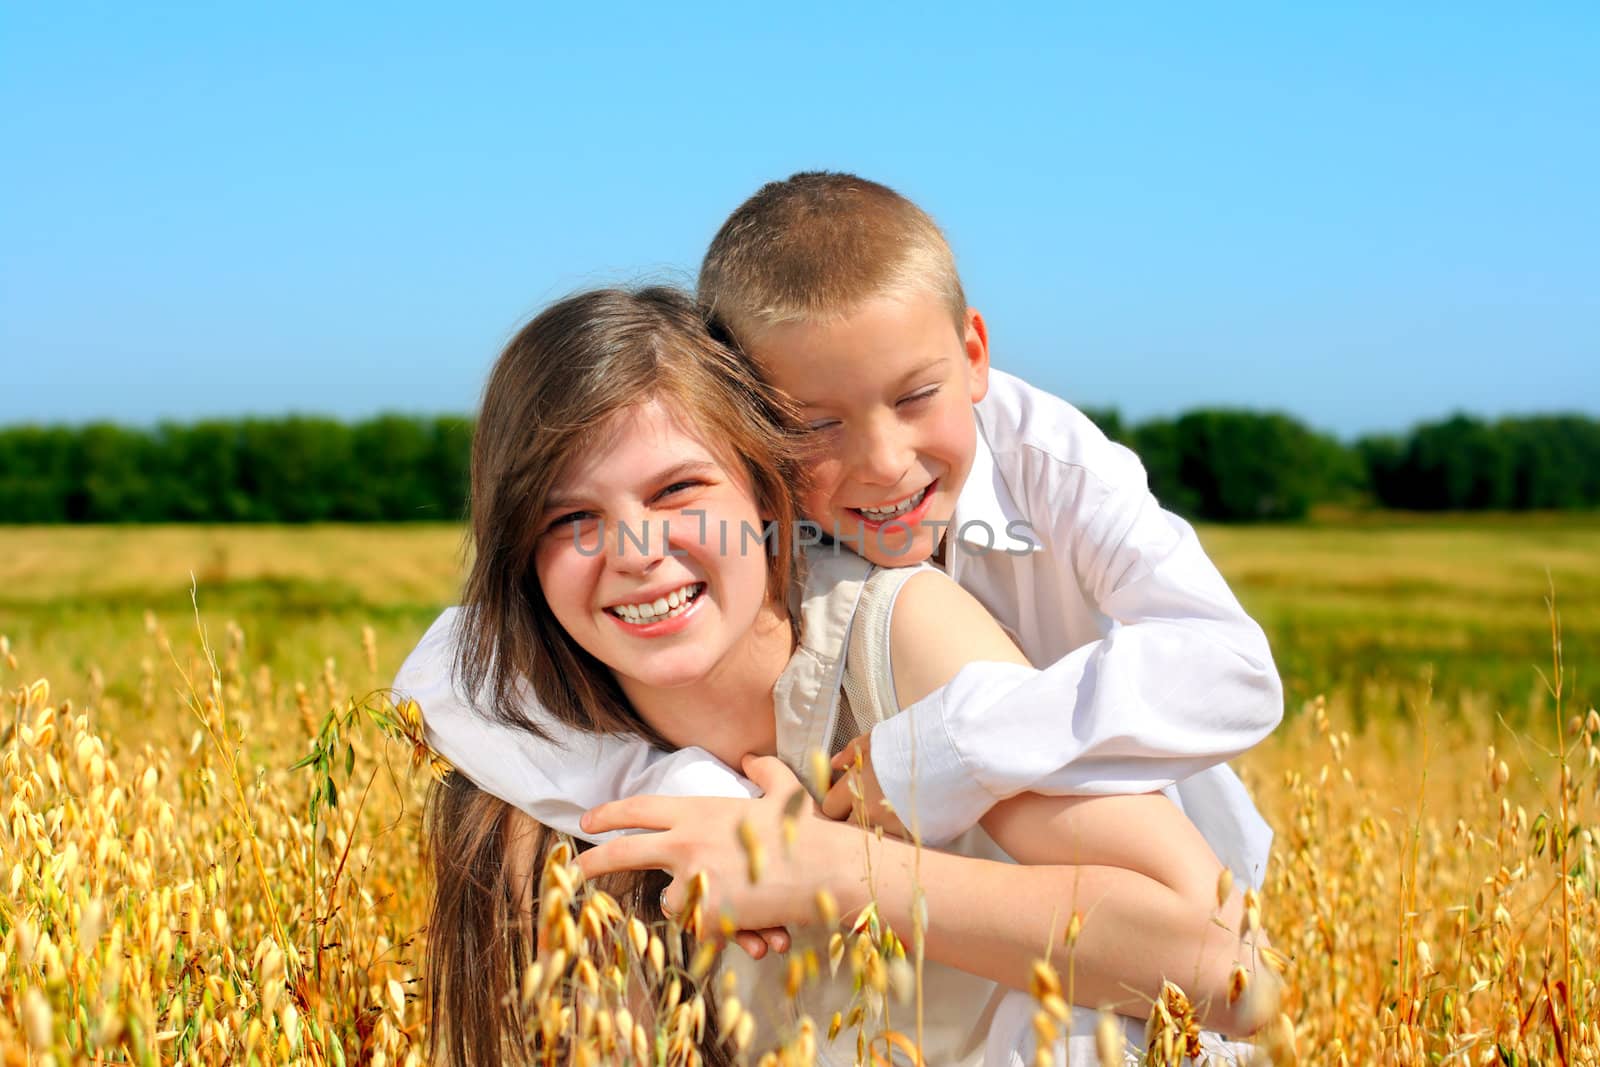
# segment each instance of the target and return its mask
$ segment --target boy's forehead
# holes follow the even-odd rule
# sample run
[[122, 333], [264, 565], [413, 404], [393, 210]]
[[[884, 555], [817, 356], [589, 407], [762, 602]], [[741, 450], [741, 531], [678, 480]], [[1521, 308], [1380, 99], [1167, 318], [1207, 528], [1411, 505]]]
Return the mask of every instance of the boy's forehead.
[[838, 317], [820, 321], [797, 320], [768, 327], [746, 344], [751, 356], [772, 383], [801, 400], [867, 385], [894, 385], [948, 365], [961, 352], [961, 341], [946, 307], [935, 298], [918, 295], [876, 297]]

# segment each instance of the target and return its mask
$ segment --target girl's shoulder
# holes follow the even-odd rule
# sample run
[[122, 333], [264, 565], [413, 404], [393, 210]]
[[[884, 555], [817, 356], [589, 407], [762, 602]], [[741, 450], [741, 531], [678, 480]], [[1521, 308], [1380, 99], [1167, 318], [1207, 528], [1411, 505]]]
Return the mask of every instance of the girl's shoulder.
[[820, 652], [843, 653], [847, 642], [857, 649], [865, 642], [875, 652], [880, 645], [886, 656], [894, 634], [894, 618], [902, 593], [913, 586], [919, 590], [911, 599], [928, 610], [937, 610], [937, 603], [951, 597], [971, 599], [944, 572], [926, 562], [902, 567], [883, 567], [831, 544], [807, 550], [801, 561], [801, 577], [795, 609], [800, 620], [801, 646]]
[[1017, 645], [977, 598], [942, 572], [930, 567], [905, 577], [893, 601], [888, 628], [888, 648], [898, 705], [904, 708], [947, 684], [967, 664], [981, 660], [1029, 665]]
[[846, 741], [898, 710], [892, 661], [893, 619], [903, 590], [930, 581], [954, 587], [943, 573], [928, 565], [882, 568], [850, 552], [825, 545], [811, 548], [801, 560], [801, 579], [796, 588], [791, 607], [799, 621], [799, 645], [774, 689], [779, 754], [788, 761], [818, 747], [832, 755]]
[[927, 563], [895, 568], [877, 566], [848, 551], [822, 546], [805, 554], [796, 607], [800, 621], [800, 645], [779, 688], [780, 724], [788, 717], [811, 724], [807, 734], [818, 729], [818, 720], [833, 717], [831, 703], [841, 688], [862, 727], [891, 715], [946, 684], [967, 663], [982, 660], [1028, 664], [1010, 637], [976, 598], [942, 571]]

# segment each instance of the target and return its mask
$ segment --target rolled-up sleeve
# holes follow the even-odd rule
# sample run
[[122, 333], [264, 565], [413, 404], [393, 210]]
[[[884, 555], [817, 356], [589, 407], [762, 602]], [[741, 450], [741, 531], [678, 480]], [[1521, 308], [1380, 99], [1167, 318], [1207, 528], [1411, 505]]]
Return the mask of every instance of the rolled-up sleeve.
[[633, 736], [590, 734], [562, 724], [543, 711], [529, 694], [523, 711], [549, 734], [550, 741], [492, 719], [478, 711], [454, 680], [456, 608], [445, 609], [401, 666], [394, 682], [396, 699], [414, 698], [422, 710], [428, 744], [481, 789], [517, 807], [548, 827], [587, 841], [603, 839], [581, 832], [577, 820], [590, 808], [622, 797], [641, 794], [748, 797], [758, 792], [750, 782], [699, 747], [664, 752]]

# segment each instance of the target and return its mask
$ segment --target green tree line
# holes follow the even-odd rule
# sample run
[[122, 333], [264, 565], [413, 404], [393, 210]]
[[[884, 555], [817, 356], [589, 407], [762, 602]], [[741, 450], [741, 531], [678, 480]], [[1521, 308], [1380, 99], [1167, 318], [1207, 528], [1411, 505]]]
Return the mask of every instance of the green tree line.
[[219, 420], [136, 429], [101, 423], [77, 427], [19, 427], [0, 430], [0, 523], [109, 522], [275, 522], [453, 520], [464, 516], [472, 422], [464, 418], [387, 415], [351, 424], [319, 417]]
[[[466, 418], [386, 415], [355, 423], [312, 417], [204, 421], [139, 429], [109, 425], [0, 428], [0, 523], [125, 522], [279, 522], [455, 520], [465, 513], [471, 422]], [[1139, 453], [1162, 504], [1192, 518], [1223, 521], [1295, 520], [1320, 503], [1363, 504], [1413, 510], [1568, 509], [1600, 507], [1600, 420], [1576, 414], [1484, 420], [1462, 415], [1417, 426], [1407, 434], [1368, 436], [1347, 445], [1285, 414], [1209, 409], [1129, 426], [1114, 409], [1088, 412], [1106, 433]]]

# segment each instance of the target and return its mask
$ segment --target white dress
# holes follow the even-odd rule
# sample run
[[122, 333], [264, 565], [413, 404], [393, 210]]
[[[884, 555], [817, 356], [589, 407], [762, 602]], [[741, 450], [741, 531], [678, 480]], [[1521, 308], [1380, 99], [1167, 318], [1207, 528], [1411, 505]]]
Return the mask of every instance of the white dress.
[[[833, 755], [876, 722], [899, 711], [890, 662], [890, 624], [895, 599], [908, 578], [929, 567], [879, 568], [847, 551], [831, 552], [825, 547], [809, 554], [798, 606], [802, 642], [774, 688], [778, 754], [809, 787], [808, 756], [815, 749]], [[923, 1052], [929, 1067], [1021, 1067], [1034, 1061], [1033, 1019], [1040, 1006], [1031, 995], [931, 961], [923, 970]], [[763, 1034], [763, 1043], [782, 1036], [782, 1027], [807, 1013], [818, 1028], [818, 1064], [856, 1063], [856, 1032], [845, 1031], [831, 1045], [825, 1041], [828, 1022], [835, 1010], [847, 1010], [853, 992], [847, 960], [832, 981], [826, 975], [826, 933], [810, 942], [824, 964], [822, 982], [807, 986], [793, 1002], [784, 993], [785, 961], [775, 957], [756, 965], [732, 952], [725, 958], [741, 975], [741, 996], [757, 1018], [780, 1029]], [[1074, 1007], [1068, 1036], [1056, 1040], [1054, 1063], [1099, 1067], [1094, 1035], [1097, 1013]], [[973, 827], [942, 849], [959, 855], [1013, 862], [980, 827]], [[1205, 1044], [1213, 1063], [1246, 1062], [1249, 1049], [1206, 1033]], [[1118, 1016], [1127, 1037], [1125, 1062], [1136, 1063], [1144, 1032], [1144, 1021]], [[916, 1026], [909, 1006], [890, 1005], [891, 1027], [911, 1037]], [[881, 1023], [869, 1022], [868, 1033]]]

